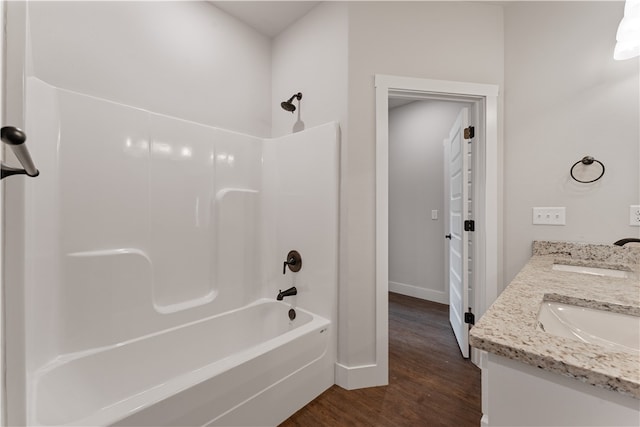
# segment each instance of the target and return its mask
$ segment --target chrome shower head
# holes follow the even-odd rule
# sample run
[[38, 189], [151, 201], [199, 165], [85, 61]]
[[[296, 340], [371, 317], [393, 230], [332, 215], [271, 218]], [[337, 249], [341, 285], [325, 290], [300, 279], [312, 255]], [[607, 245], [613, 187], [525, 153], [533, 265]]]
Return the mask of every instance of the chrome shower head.
[[293, 113], [296, 109], [295, 104], [294, 106], [292, 102], [295, 97], [298, 101], [300, 101], [302, 97], [302, 92], [297, 92], [299, 93], [293, 95], [286, 101], [281, 102], [281, 107], [286, 111], [292, 112]]

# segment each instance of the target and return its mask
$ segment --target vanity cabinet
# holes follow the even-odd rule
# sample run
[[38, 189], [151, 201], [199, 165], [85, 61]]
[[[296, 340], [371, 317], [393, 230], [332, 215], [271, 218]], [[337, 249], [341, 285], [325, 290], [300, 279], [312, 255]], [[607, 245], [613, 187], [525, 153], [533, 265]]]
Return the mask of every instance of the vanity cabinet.
[[482, 427], [505, 426], [513, 427], [524, 426], [640, 426], [640, 400], [618, 392], [601, 388], [504, 357], [489, 353], [484, 353], [482, 361]]

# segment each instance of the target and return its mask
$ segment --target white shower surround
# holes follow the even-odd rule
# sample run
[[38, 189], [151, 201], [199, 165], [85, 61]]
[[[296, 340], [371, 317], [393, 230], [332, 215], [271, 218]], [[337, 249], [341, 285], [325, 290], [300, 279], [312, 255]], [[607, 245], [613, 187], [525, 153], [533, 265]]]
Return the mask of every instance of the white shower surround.
[[[168, 353], [173, 345], [187, 348], [200, 340], [224, 341], [219, 335], [263, 324], [258, 319], [233, 322], [235, 326], [196, 334], [189, 332], [204, 319], [222, 319], [265, 298], [274, 300], [278, 290], [295, 285], [299, 293], [277, 306], [290, 304], [308, 311], [309, 323], [282, 336], [258, 337], [255, 342], [244, 342], [236, 363], [252, 363], [246, 352], [264, 356], [260, 363], [253, 362], [251, 373], [254, 378], [271, 372], [284, 360], [291, 360], [292, 370], [259, 386], [269, 390], [261, 399], [247, 400], [263, 390], [250, 387], [196, 422], [206, 425], [233, 408], [223, 423], [278, 423], [334, 383], [337, 321], [338, 124], [331, 123], [279, 139], [262, 139], [149, 112], [133, 107], [53, 87], [32, 76], [27, 80], [26, 129], [42, 178], [26, 183], [25, 327], [26, 422], [29, 425], [111, 424], [168, 396], [166, 383], [183, 384], [183, 378], [191, 377], [192, 385], [212, 381], [193, 372], [221, 373], [218, 356], [195, 363], [193, 351], [184, 349], [184, 367], [177, 352], [171, 362], [160, 362], [165, 355], [150, 343], [164, 342]], [[108, 362], [123, 358], [133, 364], [171, 363], [173, 374], [166, 378], [166, 367], [128, 388], [123, 381], [109, 385], [111, 399], [97, 396], [105, 388], [92, 381], [88, 371], [117, 378], [121, 364]], [[173, 421], [161, 413], [167, 410], [179, 414], [181, 398], [163, 402], [162, 410], [143, 414], [144, 423], [160, 424]], [[302, 253], [303, 271], [282, 275], [282, 262], [290, 248]], [[80, 397], [64, 414], [48, 393], [76, 393]], [[236, 382], [227, 374], [209, 385], [210, 391]], [[293, 396], [276, 409], [263, 405], [275, 396]], [[136, 358], [126, 356], [133, 346], [142, 349]], [[273, 344], [279, 342], [288, 352], [277, 352]], [[190, 336], [191, 341], [172, 340], [169, 337]], [[134, 406], [121, 403], [134, 398]], [[77, 366], [90, 366], [89, 370], [77, 370]]]

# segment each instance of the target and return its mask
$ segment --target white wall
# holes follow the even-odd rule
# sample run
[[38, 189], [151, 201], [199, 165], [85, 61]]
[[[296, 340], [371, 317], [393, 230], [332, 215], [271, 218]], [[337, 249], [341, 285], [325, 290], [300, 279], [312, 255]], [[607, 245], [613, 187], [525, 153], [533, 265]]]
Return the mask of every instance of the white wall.
[[33, 56], [30, 62], [29, 73], [54, 86], [114, 101], [159, 113], [257, 136], [269, 137], [271, 125], [271, 77], [270, 40], [207, 2], [29, 2]]
[[[640, 228], [629, 226], [629, 205], [640, 203], [639, 148], [640, 93], [639, 60], [616, 61], [612, 58], [617, 27], [623, 13], [623, 2], [511, 2], [505, 9], [505, 222], [505, 284], [509, 282], [531, 256], [531, 240], [564, 240], [610, 244], [622, 237], [640, 237]], [[590, 155], [606, 164], [606, 173], [601, 180], [592, 184], [578, 184], [569, 175], [570, 167], [585, 155]], [[531, 208], [535, 206], [563, 206], [567, 207], [566, 226], [533, 226]]]
[[[340, 122], [343, 134], [346, 127], [347, 93], [347, 36], [347, 4], [339, 2], [321, 3], [300, 19], [273, 39], [272, 52], [272, 95], [271, 102], [272, 136], [276, 137], [292, 133], [298, 121], [302, 121], [305, 127], [309, 128], [333, 121]], [[297, 100], [292, 101], [298, 109], [292, 114], [282, 109], [279, 104], [298, 92], [302, 92], [303, 97], [299, 104]]]
[[376, 73], [425, 78], [476, 82], [503, 85], [503, 14], [501, 6], [464, 2], [355, 2], [349, 4], [349, 124], [347, 149], [343, 160], [347, 162], [342, 178], [347, 217], [342, 225], [340, 294], [341, 300], [339, 362], [348, 367], [355, 368], [375, 365], [376, 328], [375, 323], [375, 122], [374, 77]]
[[[443, 141], [447, 136], [462, 106], [460, 103], [437, 101], [418, 101], [389, 110], [389, 289], [394, 292], [447, 304], [448, 298], [444, 267], [445, 263], [444, 238], [445, 232], [444, 188]], [[434, 221], [431, 216], [432, 210], [438, 210], [438, 218]]]

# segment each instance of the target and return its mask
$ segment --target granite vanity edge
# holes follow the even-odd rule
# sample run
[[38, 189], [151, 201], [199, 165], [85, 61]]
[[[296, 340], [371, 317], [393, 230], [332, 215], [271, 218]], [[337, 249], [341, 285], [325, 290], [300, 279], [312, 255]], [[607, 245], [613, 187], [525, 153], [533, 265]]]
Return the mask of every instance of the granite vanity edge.
[[572, 305], [580, 307], [599, 310], [603, 310], [611, 312], [630, 315], [640, 317], [640, 306], [632, 306], [614, 303], [593, 300], [572, 296], [568, 296], [556, 293], [545, 293], [543, 297], [543, 302], [553, 302]]
[[470, 345], [475, 348], [509, 359], [518, 361], [545, 371], [556, 373], [566, 377], [576, 379], [584, 383], [632, 397], [640, 400], [640, 384], [623, 378], [616, 377], [606, 373], [599, 372], [586, 368], [569, 364], [550, 356], [546, 356], [530, 352], [523, 349], [516, 348], [506, 344], [502, 344], [491, 340], [470, 335]]

